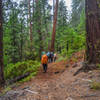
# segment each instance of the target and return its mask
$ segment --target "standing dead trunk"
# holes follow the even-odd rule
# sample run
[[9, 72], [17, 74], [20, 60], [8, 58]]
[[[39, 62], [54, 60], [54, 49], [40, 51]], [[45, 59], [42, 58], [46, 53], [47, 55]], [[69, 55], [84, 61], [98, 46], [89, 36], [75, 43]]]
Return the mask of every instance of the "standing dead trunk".
[[90, 65], [92, 63], [95, 64], [100, 64], [100, 0], [86, 0], [86, 25], [87, 39], [87, 48], [86, 55], [87, 55], [86, 59]]
[[31, 13], [31, 9], [30, 4], [30, 0], [28, 2], [29, 14], [29, 32], [30, 36], [31, 48], [32, 50], [32, 26]]
[[51, 43], [51, 51], [55, 52], [54, 51], [55, 40], [56, 32], [56, 28], [57, 18], [58, 6], [59, 0], [56, 0], [55, 13], [54, 13], [53, 26], [52, 38]]
[[5, 82], [4, 77], [4, 70], [3, 57], [3, 30], [2, 23], [3, 19], [2, 12], [2, 0], [0, 0], [0, 87], [2, 87], [3, 86]]

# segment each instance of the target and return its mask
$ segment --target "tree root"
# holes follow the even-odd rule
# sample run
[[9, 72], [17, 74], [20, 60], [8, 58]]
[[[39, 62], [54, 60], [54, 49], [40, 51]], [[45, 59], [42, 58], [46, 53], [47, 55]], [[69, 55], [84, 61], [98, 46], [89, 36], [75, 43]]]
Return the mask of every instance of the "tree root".
[[74, 76], [75, 76], [81, 72], [87, 72], [91, 70], [97, 69], [97, 68], [96, 64], [88, 64], [87, 62], [83, 62], [81, 66], [83, 66], [77, 70], [73, 75]]

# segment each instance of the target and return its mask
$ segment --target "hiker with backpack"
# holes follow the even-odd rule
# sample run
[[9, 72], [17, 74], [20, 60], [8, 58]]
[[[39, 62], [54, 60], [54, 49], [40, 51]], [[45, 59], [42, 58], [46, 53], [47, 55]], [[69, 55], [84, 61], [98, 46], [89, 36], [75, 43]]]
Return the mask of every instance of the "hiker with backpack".
[[48, 61], [48, 57], [45, 53], [43, 56], [42, 54], [41, 64], [42, 62], [44, 73], [48, 72], [47, 71]]
[[50, 52], [50, 57], [52, 63], [53, 61], [54, 53], [52, 52]]
[[50, 53], [51, 52], [47, 52], [48, 62], [49, 64], [51, 62]]
[[57, 54], [55, 52], [54, 57], [54, 62], [55, 62], [57, 58]]

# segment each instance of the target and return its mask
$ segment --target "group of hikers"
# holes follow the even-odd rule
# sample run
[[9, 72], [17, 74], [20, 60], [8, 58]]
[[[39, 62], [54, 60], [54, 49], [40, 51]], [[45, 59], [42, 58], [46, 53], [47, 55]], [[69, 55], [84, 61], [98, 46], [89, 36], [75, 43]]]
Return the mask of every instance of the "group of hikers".
[[48, 72], [47, 71], [48, 63], [50, 63], [55, 62], [57, 57], [56, 56], [56, 52], [55, 54], [52, 52], [46, 52], [48, 53], [42, 52], [41, 62], [43, 66], [44, 73]]

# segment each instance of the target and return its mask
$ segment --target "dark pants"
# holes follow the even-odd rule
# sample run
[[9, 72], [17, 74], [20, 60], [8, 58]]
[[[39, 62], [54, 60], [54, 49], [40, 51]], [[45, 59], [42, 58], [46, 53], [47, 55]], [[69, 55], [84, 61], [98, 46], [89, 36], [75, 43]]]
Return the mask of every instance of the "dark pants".
[[53, 58], [50, 56], [49, 58], [48, 56], [48, 61], [49, 63], [53, 62]]
[[54, 57], [54, 63], [56, 61], [56, 57]]
[[44, 72], [47, 72], [47, 64], [43, 64], [43, 68]]
[[53, 62], [53, 57], [51, 57], [51, 62]]
[[52, 58], [48, 57], [48, 61], [50, 64], [51, 60], [51, 59]]

